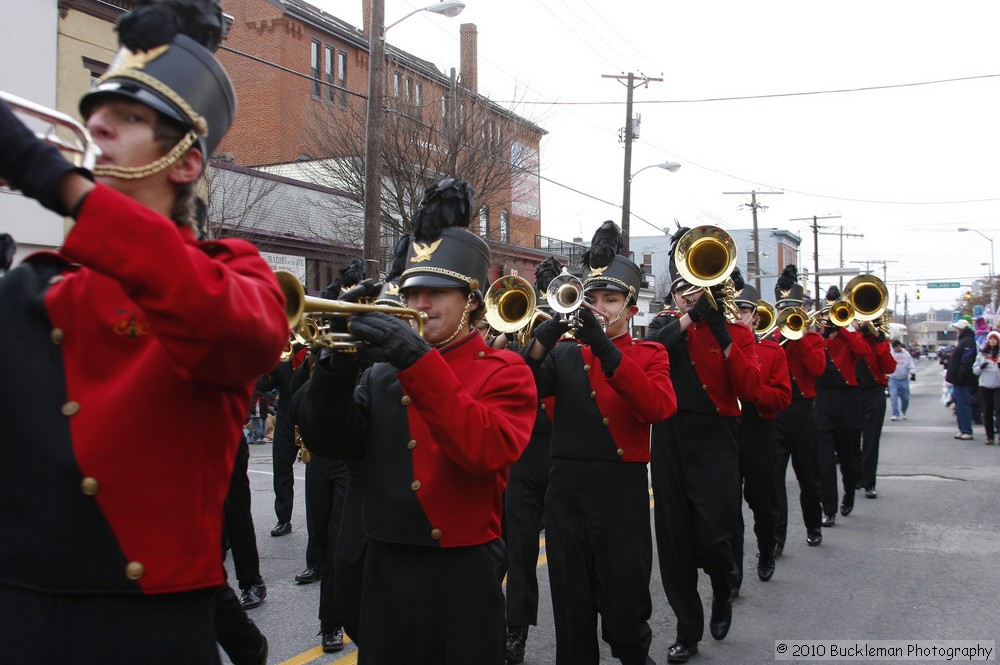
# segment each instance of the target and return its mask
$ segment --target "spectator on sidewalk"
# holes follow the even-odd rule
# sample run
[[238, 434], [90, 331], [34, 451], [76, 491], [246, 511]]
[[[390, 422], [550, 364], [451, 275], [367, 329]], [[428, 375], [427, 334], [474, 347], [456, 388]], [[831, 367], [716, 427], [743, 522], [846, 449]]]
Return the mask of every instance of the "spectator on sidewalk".
[[978, 377], [980, 400], [986, 434], [985, 444], [990, 445], [994, 444], [995, 427], [1000, 424], [1000, 396], [996, 393], [1000, 387], [1000, 371], [998, 371], [998, 355], [1000, 355], [1000, 332], [992, 331], [987, 334], [985, 345], [980, 349], [974, 364], [973, 371]]
[[974, 334], [970, 324], [967, 320], [961, 319], [951, 324], [958, 332], [958, 341], [954, 349], [949, 356], [946, 373], [946, 380], [952, 387], [952, 397], [954, 401], [956, 418], [959, 431], [953, 438], [961, 440], [973, 440], [972, 423], [972, 408], [971, 404], [972, 390], [977, 383], [973, 369], [976, 353]]
[[912, 356], [904, 347], [901, 340], [893, 340], [891, 354], [896, 363], [896, 368], [889, 376], [889, 389], [891, 405], [891, 421], [896, 421], [900, 419], [906, 420], [909, 403], [910, 391], [909, 382], [915, 379], [915, 366]]

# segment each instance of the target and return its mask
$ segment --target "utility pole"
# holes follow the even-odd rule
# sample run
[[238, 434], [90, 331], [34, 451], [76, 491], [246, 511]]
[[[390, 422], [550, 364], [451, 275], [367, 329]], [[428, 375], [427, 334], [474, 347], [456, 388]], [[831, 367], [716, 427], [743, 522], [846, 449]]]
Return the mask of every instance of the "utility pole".
[[788, 221], [811, 221], [811, 227], [813, 232], [814, 246], [814, 277], [815, 281], [814, 308], [818, 309], [819, 299], [820, 301], [819, 256], [818, 243], [819, 229], [827, 227], [822, 227], [818, 224], [818, 220], [823, 219], [839, 219], [840, 215], [830, 216], [814, 216], [807, 218], [793, 218]]
[[627, 87], [626, 120], [622, 139], [625, 149], [623, 183], [622, 221], [621, 227], [623, 239], [623, 244], [621, 252], [623, 256], [629, 257], [630, 221], [630, 196], [632, 143], [637, 137], [634, 131], [634, 123], [632, 115], [633, 103], [633, 90], [639, 86], [647, 86], [651, 82], [662, 82], [663, 78], [652, 78], [641, 74], [637, 75], [632, 72], [627, 74], [613, 75], [602, 75], [602, 78], [608, 78], [615, 79]]
[[[840, 254], [839, 267], [844, 269], [843, 250], [843, 237], [849, 237], [864, 238], [863, 234], [851, 233], [845, 233], [843, 226], [840, 226], [838, 232], [825, 233], [821, 233], [821, 235], [836, 235], [840, 236]], [[839, 283], [841, 290], [843, 287], [843, 275], [840, 275], [839, 279]]]
[[366, 276], [378, 279], [381, 262], [381, 197], [382, 179], [381, 158], [383, 123], [384, 39], [384, 0], [371, 0], [369, 39], [368, 98], [367, 102], [364, 177], [364, 233], [363, 254]]
[[865, 264], [865, 274], [872, 274], [871, 266], [881, 264], [883, 269], [883, 282], [887, 282], [887, 263], [899, 262], [895, 260], [857, 260], [850, 263]]
[[760, 295], [761, 289], [760, 276], [761, 272], [758, 232], [757, 212], [758, 208], [766, 209], [768, 207], [757, 202], [757, 195], [766, 195], [770, 194], [779, 195], [784, 193], [780, 191], [757, 192], [753, 190], [750, 192], [723, 192], [724, 195], [751, 195], [751, 204], [746, 204], [751, 208], [753, 225], [752, 231], [753, 239], [753, 249], [755, 265], [754, 276], [756, 290]]

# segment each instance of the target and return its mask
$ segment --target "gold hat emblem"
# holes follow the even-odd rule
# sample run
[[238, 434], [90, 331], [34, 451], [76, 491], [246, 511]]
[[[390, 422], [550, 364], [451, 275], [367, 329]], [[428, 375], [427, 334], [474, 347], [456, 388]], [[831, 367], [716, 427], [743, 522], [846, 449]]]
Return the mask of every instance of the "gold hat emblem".
[[593, 269], [588, 276], [588, 278], [591, 278], [603, 275], [604, 271], [608, 268], [606, 266]]
[[399, 295], [399, 285], [395, 283], [390, 282], [386, 286], [384, 295]]
[[787, 289], [789, 290], [779, 290], [780, 296], [780, 297], [785, 298], [790, 296], [791, 290], [792, 289]]
[[433, 254], [441, 243], [442, 238], [440, 238], [429, 245], [425, 243], [412, 242], [412, 247], [416, 255], [410, 258], [410, 263], [419, 263], [430, 260]]
[[127, 49], [122, 49], [119, 57], [119, 61], [114, 68], [143, 70], [148, 63], [158, 58], [169, 49], [169, 45], [165, 44], [145, 51], [141, 50], [132, 52]]

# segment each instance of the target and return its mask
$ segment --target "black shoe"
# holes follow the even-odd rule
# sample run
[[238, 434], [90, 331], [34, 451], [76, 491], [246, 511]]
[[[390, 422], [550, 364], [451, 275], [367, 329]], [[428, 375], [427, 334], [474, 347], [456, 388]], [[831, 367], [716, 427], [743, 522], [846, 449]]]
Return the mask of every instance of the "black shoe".
[[324, 653], [329, 653], [341, 651], [344, 647], [344, 639], [342, 627], [338, 627], [332, 630], [322, 632], [321, 646]]
[[732, 603], [731, 598], [713, 599], [711, 615], [709, 627], [711, 635], [715, 640], [723, 640], [727, 635], [731, 625], [732, 619]]
[[773, 555], [775, 559], [782, 556], [783, 552], [784, 542], [776, 542]]
[[528, 632], [528, 626], [508, 626], [505, 647], [505, 662], [515, 664], [523, 662], [525, 654], [525, 649]]
[[806, 541], [808, 546], [818, 546], [822, 543], [823, 537], [820, 529], [812, 529], [807, 532], [807, 536]]
[[765, 557], [758, 555], [758, 565], [757, 570], [758, 578], [763, 582], [769, 581], [772, 577], [775, 571], [775, 562], [773, 557]]
[[824, 514], [824, 515], [821, 521], [821, 526], [826, 527], [831, 527], [835, 525], [835, 514]]
[[855, 487], [855, 490], [859, 490], [863, 489], [863, 488], [862, 484], [858, 483]]
[[294, 581], [299, 584], [309, 584], [321, 580], [323, 575], [322, 568], [312, 567], [311, 566], [306, 568], [303, 572], [295, 576]]
[[840, 511], [841, 515], [848, 516], [852, 512], [853, 508], [853, 502], [849, 504], [845, 502], [841, 504]]
[[692, 657], [698, 653], [697, 642], [689, 646], [685, 645], [678, 641], [669, 647], [667, 659], [668, 663], [686, 663]]
[[875, 487], [865, 488], [865, 497], [868, 499], [877, 499], [877, 493]]
[[266, 597], [267, 593], [266, 585], [264, 584], [262, 579], [258, 578], [259, 582], [251, 585], [245, 588], [241, 588], [240, 603], [241, 607], [245, 610], [252, 609], [260, 606]]
[[278, 522], [275, 527], [271, 528], [270, 535], [273, 537], [277, 537], [286, 535], [290, 533], [292, 529], [290, 522]]

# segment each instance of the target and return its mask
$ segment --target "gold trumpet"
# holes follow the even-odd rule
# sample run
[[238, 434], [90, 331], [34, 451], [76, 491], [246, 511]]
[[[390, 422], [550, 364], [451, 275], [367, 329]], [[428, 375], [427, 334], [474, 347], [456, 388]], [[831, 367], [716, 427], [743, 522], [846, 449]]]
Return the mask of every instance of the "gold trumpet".
[[787, 340], [797, 340], [803, 337], [814, 320], [815, 313], [810, 314], [800, 307], [793, 306], [784, 308], [779, 312], [775, 324], [783, 338], [782, 343]]
[[827, 315], [827, 319], [834, 325], [840, 327], [847, 327], [856, 319], [857, 313], [854, 304], [848, 299], [842, 298], [833, 302], [825, 311]]
[[530, 338], [533, 327], [541, 320], [550, 319], [551, 315], [537, 308], [534, 287], [524, 278], [513, 275], [507, 275], [499, 278], [492, 283], [484, 296], [485, 308], [485, 318], [492, 328], [500, 333], [506, 334], [517, 333], [516, 337], [519, 344], [523, 347]]
[[758, 318], [758, 322], [753, 332], [757, 335], [758, 339], [763, 339], [773, 331], [777, 326], [777, 313], [774, 306], [762, 299], [757, 301], [756, 312]]
[[674, 251], [674, 259], [678, 275], [693, 286], [682, 294], [689, 297], [702, 290], [713, 308], [718, 309], [718, 304], [712, 292], [713, 287], [722, 286], [724, 292], [722, 297], [727, 316], [732, 320], [739, 320], [739, 314], [734, 298], [734, 289], [730, 277], [738, 258], [737, 248], [732, 237], [722, 229], [714, 226], [701, 226], [688, 230], [678, 241]]
[[883, 281], [875, 275], [863, 274], [853, 278], [845, 285], [843, 298], [850, 303], [854, 311], [854, 319], [861, 321], [873, 321], [881, 317], [887, 308], [888, 300], [888, 293], [887, 288]]
[[275, 276], [286, 299], [285, 310], [290, 330], [300, 343], [314, 347], [325, 347], [348, 353], [355, 352], [365, 344], [356, 339], [348, 332], [332, 332], [329, 325], [322, 323], [323, 318], [347, 317], [352, 315], [373, 312], [381, 312], [415, 322], [417, 333], [423, 337], [424, 323], [427, 317], [426, 313], [409, 308], [347, 302], [307, 296], [303, 287], [297, 276], [287, 271], [276, 271]]
[[[68, 115], [0, 90], [0, 99], [17, 112], [52, 123], [48, 132], [36, 132], [37, 137], [65, 152], [71, 153], [76, 166], [92, 171], [102, 151], [93, 140], [89, 132], [80, 122]], [[56, 125], [68, 129], [74, 134], [76, 141], [68, 141], [55, 133]]]

